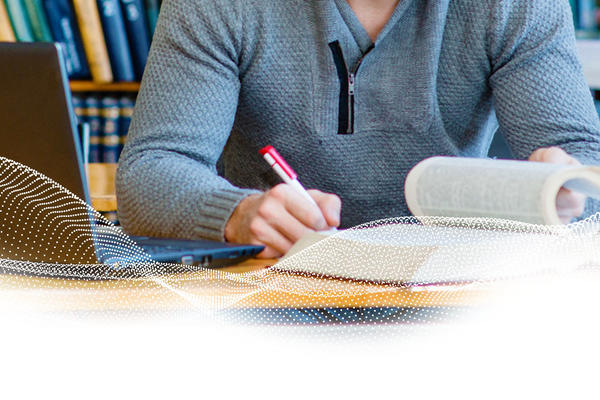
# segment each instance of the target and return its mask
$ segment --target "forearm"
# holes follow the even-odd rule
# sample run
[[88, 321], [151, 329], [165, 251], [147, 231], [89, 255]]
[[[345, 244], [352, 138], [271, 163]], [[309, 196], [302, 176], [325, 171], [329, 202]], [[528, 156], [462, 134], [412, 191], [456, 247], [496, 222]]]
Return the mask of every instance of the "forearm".
[[120, 166], [117, 182], [117, 187], [119, 206], [119, 218], [126, 231], [132, 234], [163, 237], [194, 238], [203, 238], [215, 240], [223, 240], [225, 226], [235, 208], [243, 198], [257, 191], [236, 188], [201, 164], [185, 156], [165, 151], [148, 151], [132, 160], [126, 158]]
[[557, 0], [516, 0], [512, 2], [498, 1], [496, 3], [490, 25], [489, 55], [493, 65], [490, 81], [494, 94], [496, 111], [501, 129], [517, 158], [525, 159], [538, 148], [558, 146], [585, 164], [600, 164], [600, 123], [576, 53], [574, 33], [568, 3]]
[[225, 225], [236, 205], [252, 191], [236, 188], [217, 174], [216, 165], [229, 136], [235, 118], [240, 85], [236, 60], [239, 40], [236, 23], [237, 3], [213, 0], [173, 0], [164, 4], [141, 87], [126, 145], [122, 155], [116, 181], [120, 220], [129, 233], [144, 235], [223, 240]]

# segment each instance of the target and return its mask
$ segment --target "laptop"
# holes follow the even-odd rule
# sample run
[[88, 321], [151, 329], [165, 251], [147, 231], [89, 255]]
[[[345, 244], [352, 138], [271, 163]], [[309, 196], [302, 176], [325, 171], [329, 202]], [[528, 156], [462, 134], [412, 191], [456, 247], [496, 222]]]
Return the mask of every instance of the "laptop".
[[[16, 161], [41, 173], [58, 183], [88, 204], [91, 204], [77, 124], [73, 109], [65, 66], [60, 45], [51, 43], [0, 43], [0, 156]], [[113, 239], [122, 233], [115, 233], [116, 228], [103, 223], [90, 212], [88, 231], [75, 248], [71, 234], [53, 235], [67, 238], [57, 247], [74, 249], [73, 254], [84, 253], [85, 241], [91, 238], [95, 250], [90, 254], [68, 261], [73, 264], [104, 264], [122, 269], [141, 257], [127, 257], [127, 254], [138, 254], [139, 250], [134, 251], [108, 250], [116, 242], [123, 242], [125, 247], [132, 248], [136, 245], [148, 255], [147, 261], [213, 267], [218, 267], [238, 263], [259, 253], [265, 247], [250, 245], [241, 245], [201, 240], [184, 240], [129, 236], [124, 239]], [[19, 235], [13, 231], [27, 225], [5, 220], [5, 232], [0, 232], [5, 243], [11, 238], [15, 238], [12, 244], [18, 247], [16, 240]], [[66, 202], [72, 205], [68, 200], [59, 200], [52, 198], [53, 202]], [[30, 226], [24, 236], [32, 235]], [[41, 251], [29, 248], [29, 254]], [[8, 258], [8, 254], [0, 254], [0, 258]], [[106, 237], [113, 237], [107, 245]], [[41, 261], [38, 257], [29, 261]], [[30, 260], [22, 256], [21, 260]]]

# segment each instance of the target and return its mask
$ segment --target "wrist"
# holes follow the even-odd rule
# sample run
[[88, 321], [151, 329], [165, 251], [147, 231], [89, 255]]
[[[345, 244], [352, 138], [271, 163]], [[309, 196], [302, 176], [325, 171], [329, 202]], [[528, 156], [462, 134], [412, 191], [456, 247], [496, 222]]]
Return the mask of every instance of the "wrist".
[[224, 238], [226, 242], [239, 242], [239, 227], [243, 226], [245, 217], [248, 215], [249, 205], [254, 202], [255, 199], [259, 198], [262, 194], [251, 194], [240, 201], [240, 202], [236, 207], [230, 217], [225, 226], [224, 234]]

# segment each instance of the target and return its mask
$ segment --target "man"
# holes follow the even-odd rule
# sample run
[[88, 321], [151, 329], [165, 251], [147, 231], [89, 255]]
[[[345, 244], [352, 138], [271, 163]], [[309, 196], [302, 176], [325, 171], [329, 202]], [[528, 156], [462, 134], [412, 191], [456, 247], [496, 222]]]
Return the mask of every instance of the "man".
[[[193, 238], [197, 237], [267, 245], [262, 257], [281, 256], [305, 232], [337, 226], [346, 227], [381, 218], [409, 215], [403, 193], [403, 182], [409, 170], [421, 160], [434, 155], [485, 156], [494, 133], [499, 127], [517, 158], [570, 164], [600, 162], [600, 124], [575, 54], [573, 28], [568, 2], [559, 0], [171, 0], [164, 3], [130, 132], [117, 177], [120, 218], [127, 231], [138, 234]], [[300, 175], [316, 202], [318, 210], [280, 182], [257, 152], [271, 143]], [[583, 213], [584, 198], [564, 189], [556, 200], [565, 223]]]

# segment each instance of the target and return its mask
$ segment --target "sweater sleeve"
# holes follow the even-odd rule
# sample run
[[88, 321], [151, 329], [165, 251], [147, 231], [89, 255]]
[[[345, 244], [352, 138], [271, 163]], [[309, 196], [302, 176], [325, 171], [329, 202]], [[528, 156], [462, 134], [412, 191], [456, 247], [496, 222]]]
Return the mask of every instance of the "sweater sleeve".
[[240, 45], [241, 17], [238, 1], [220, 0], [168, 0], [163, 5], [127, 140], [119, 165], [116, 181], [120, 220], [127, 233], [152, 236], [223, 240], [225, 225], [235, 208], [243, 198], [256, 191], [237, 188], [218, 175], [216, 165], [226, 143], [234, 122], [240, 86], [237, 63]]
[[[490, 79], [496, 112], [501, 131], [511, 147], [516, 158], [525, 160], [536, 148], [558, 146], [585, 164], [600, 164], [600, 122], [576, 52], [575, 36], [569, 2], [561, 0], [492, 0], [490, 23], [488, 31], [488, 53], [492, 70]], [[586, 215], [600, 210], [598, 202], [588, 201]]]

